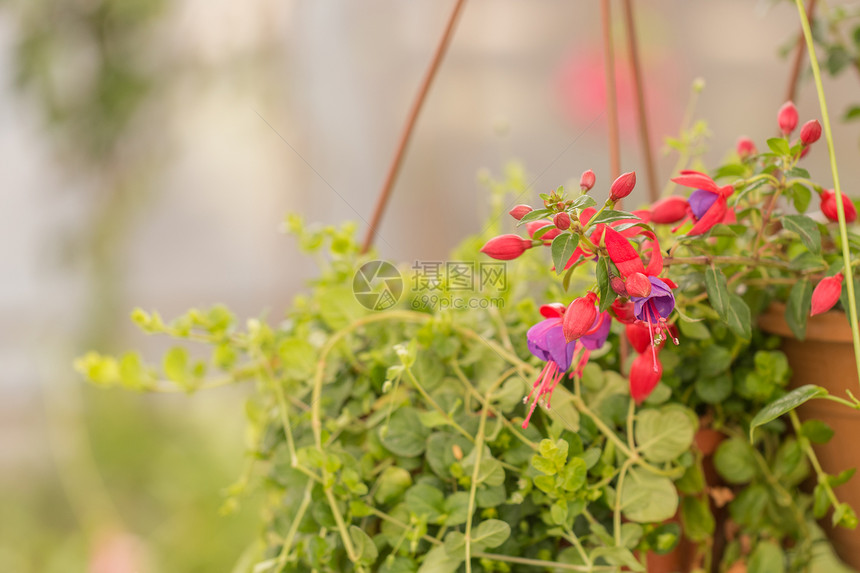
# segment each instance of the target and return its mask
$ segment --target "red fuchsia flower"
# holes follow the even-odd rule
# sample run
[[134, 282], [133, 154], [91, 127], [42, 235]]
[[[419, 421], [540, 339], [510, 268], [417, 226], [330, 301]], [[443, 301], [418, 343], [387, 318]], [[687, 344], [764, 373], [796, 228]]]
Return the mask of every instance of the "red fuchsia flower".
[[757, 153], [757, 149], [754, 143], [750, 138], [746, 137], [740, 137], [736, 144], [736, 150], [739, 156], [743, 159], [745, 159], [756, 154]]
[[582, 191], [588, 191], [593, 188], [596, 181], [596, 176], [592, 170], [587, 170], [581, 175], [580, 186]]
[[489, 240], [479, 251], [497, 260], [509, 260], [516, 259], [526, 251], [532, 247], [532, 241], [518, 236], [514, 234], [505, 234]]
[[597, 298], [596, 293], [590, 292], [584, 296], [578, 298], [571, 302], [564, 314], [563, 327], [563, 335], [568, 342], [578, 339], [591, 329], [597, 315], [597, 309], [595, 305]]
[[[526, 228], [530, 237], [534, 237], [535, 233], [542, 228], [552, 225], [551, 221], [541, 220], [539, 221], [533, 221], [526, 223]], [[550, 242], [562, 232], [558, 229], [553, 229], [548, 231], [539, 238], [543, 241], [546, 246], [552, 243]]]
[[541, 314], [547, 318], [530, 328], [527, 334], [527, 342], [530, 352], [539, 359], [547, 362], [538, 377], [529, 393], [524, 399], [524, 405], [533, 399], [532, 404], [522, 426], [525, 430], [538, 403], [545, 401], [546, 408], [550, 410], [550, 401], [553, 390], [571, 366], [575, 365], [573, 375], [579, 376], [588, 360], [591, 351], [602, 347], [608, 336], [612, 318], [606, 312], [598, 314], [592, 322], [590, 329], [575, 341], [566, 342], [563, 330], [563, 316], [568, 313], [561, 304], [556, 303], [541, 307]]
[[656, 358], [652, 366], [652, 360], [649, 360], [646, 354], [639, 354], [632, 362], [629, 380], [631, 396], [638, 406], [654, 391], [662, 376], [662, 364]]
[[635, 172], [630, 172], [620, 175], [612, 184], [610, 190], [610, 200], [616, 202], [628, 196], [634, 189], [636, 182], [636, 177]]
[[688, 215], [690, 206], [686, 199], [681, 197], [673, 196], [655, 202], [651, 209], [650, 222], [657, 224], [671, 224], [681, 221]]
[[841, 293], [844, 276], [842, 272], [831, 277], [827, 277], [821, 280], [814, 290], [812, 296], [812, 303], [810, 316], [814, 316], [830, 310], [839, 300]]
[[553, 219], [553, 222], [558, 229], [563, 231], [568, 229], [571, 224], [571, 220], [569, 214], [565, 212], [561, 212], [556, 214]]
[[[837, 208], [836, 195], [833, 190], [825, 190], [820, 193], [820, 206], [821, 210], [828, 219], [834, 222], [838, 222], [838, 213]], [[842, 201], [846, 223], [850, 223], [856, 220], [857, 216], [857, 211], [852, 201], [843, 192], [842, 197]]]
[[793, 102], [788, 101], [779, 109], [778, 116], [778, 124], [783, 134], [786, 135], [790, 134], [796, 127], [799, 120], [798, 112]]
[[612, 313], [618, 321], [624, 324], [633, 324], [636, 320], [634, 313], [634, 303], [627, 301], [621, 301], [620, 299], [616, 299], [611, 306]]
[[527, 214], [533, 210], [533, 208], [527, 205], [522, 204], [514, 207], [508, 213], [515, 219], [519, 221]]
[[[694, 226], [687, 234], [692, 236], [703, 234], [719, 223], [723, 222], [728, 212], [727, 198], [735, 191], [732, 185], [718, 186], [711, 177], [696, 171], [682, 171], [680, 176], [671, 180], [677, 184], [695, 189], [688, 199], [690, 214], [695, 222]], [[673, 230], [679, 229], [680, 225]]]
[[[670, 334], [666, 320], [674, 309], [675, 301], [671, 288], [661, 279], [652, 276], [648, 278], [652, 285], [651, 292], [645, 297], [630, 297], [634, 304], [634, 316], [640, 321], [647, 324], [651, 343], [654, 366], [656, 370], [658, 363], [656, 353], [656, 347]], [[673, 340], [677, 345], [677, 341], [673, 336]]]
[[800, 139], [803, 145], [807, 146], [811, 145], [819, 140], [822, 133], [822, 129], [820, 124], [818, 121], [813, 119], [805, 123], [802, 127], [800, 133]]

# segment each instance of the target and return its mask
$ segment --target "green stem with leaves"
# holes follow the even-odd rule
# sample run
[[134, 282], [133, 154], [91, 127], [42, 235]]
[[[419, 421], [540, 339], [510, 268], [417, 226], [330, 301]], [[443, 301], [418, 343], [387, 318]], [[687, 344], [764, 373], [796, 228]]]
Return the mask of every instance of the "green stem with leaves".
[[860, 327], [858, 327], [858, 319], [850, 252], [842, 193], [838, 172], [832, 132], [819, 64], [816, 53], [812, 33], [803, 0], [795, 0], [799, 14], [815, 82], [822, 118], [823, 129], [827, 145], [834, 185], [839, 228], [842, 246], [842, 255], [845, 269], [849, 306], [848, 313], [852, 334], [857, 372], [860, 379]]

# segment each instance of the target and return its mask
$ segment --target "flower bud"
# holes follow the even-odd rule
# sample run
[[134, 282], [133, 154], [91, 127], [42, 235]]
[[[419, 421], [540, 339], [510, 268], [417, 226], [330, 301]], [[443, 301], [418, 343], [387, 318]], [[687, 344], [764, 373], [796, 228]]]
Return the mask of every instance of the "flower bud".
[[610, 200], [614, 202], [624, 198], [630, 194], [635, 186], [636, 182], [636, 177], [635, 172], [629, 172], [621, 175], [612, 183], [610, 190]]
[[682, 220], [687, 216], [689, 205], [686, 199], [674, 196], [662, 199], [654, 203], [651, 210], [651, 222], [657, 224], [671, 224]]
[[592, 170], [588, 170], [582, 173], [580, 182], [580, 186], [582, 191], [588, 191], [593, 188], [596, 181], [596, 176]]
[[816, 142], [821, 138], [822, 128], [820, 124], [817, 120], [813, 119], [805, 123], [802, 127], [800, 133], [800, 139], [804, 146], [810, 145]]
[[[820, 206], [823, 213], [830, 221], [838, 222], [838, 213], [837, 209], [836, 196], [834, 190], [823, 190], [820, 196], [821, 201]], [[842, 199], [846, 223], [850, 223], [856, 220], [857, 216], [856, 208], [851, 200], [843, 192]]]
[[799, 119], [797, 110], [793, 102], [788, 101], [779, 109], [778, 116], [778, 124], [783, 134], [786, 135], [790, 134], [796, 127]]
[[812, 295], [812, 303], [810, 316], [814, 316], [830, 310], [839, 300], [841, 293], [844, 276], [842, 272], [836, 275], [822, 279], [815, 288]]
[[505, 234], [494, 238], [488, 241], [479, 251], [497, 260], [510, 260], [515, 259], [532, 247], [532, 242], [517, 235], [513, 234]]
[[743, 159], [745, 159], [757, 153], [757, 149], [754, 143], [750, 138], [746, 137], [740, 137], [736, 144], [736, 150], [739, 156]]
[[553, 219], [553, 222], [557, 228], [562, 231], [567, 230], [571, 224], [571, 219], [567, 212], [562, 212], [555, 215]]
[[637, 404], [641, 404], [652, 392], [659, 382], [662, 375], [662, 365], [658, 360], [654, 360], [650, 352], [637, 355], [631, 366], [629, 381], [631, 396]]
[[628, 294], [632, 297], [639, 297], [637, 298], [647, 297], [651, 292], [652, 285], [647, 276], [642, 273], [636, 272], [627, 277], [626, 286]]
[[[547, 226], [553, 224], [548, 221], [544, 220], [534, 221], [526, 223], [526, 228], [530, 237], [534, 237], [535, 233], [539, 230]], [[539, 239], [545, 241], [550, 241], [556, 237], [562, 232], [557, 229], [551, 229], [541, 236]]]
[[597, 310], [595, 303], [597, 296], [592, 291], [583, 296], [578, 298], [571, 302], [564, 314], [562, 322], [564, 337], [568, 343], [579, 338], [591, 329], [597, 317]]
[[533, 208], [527, 205], [522, 204], [516, 206], [509, 211], [509, 213], [513, 218], [517, 220], [521, 220], [524, 216], [533, 210]]
[[612, 276], [610, 279], [610, 288], [619, 296], [628, 297], [628, 294], [624, 280], [618, 276]]

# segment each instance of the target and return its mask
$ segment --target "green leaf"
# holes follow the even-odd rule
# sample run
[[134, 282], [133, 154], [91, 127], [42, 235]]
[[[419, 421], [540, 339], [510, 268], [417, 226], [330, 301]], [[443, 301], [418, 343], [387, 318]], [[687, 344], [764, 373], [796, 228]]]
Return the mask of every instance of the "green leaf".
[[637, 415], [635, 430], [635, 436], [636, 442], [644, 457], [650, 462], [659, 463], [667, 462], [675, 459], [690, 448], [693, 440], [696, 428], [691, 416], [686, 412], [684, 408], [676, 405], [658, 409], [649, 409], [641, 410]]
[[170, 380], [184, 386], [190, 382], [190, 376], [188, 364], [188, 354], [186, 349], [182, 347], [173, 347], [165, 355], [163, 361], [163, 369], [166, 377]]
[[606, 210], [595, 218], [592, 224], [596, 225], [599, 224], [608, 224], [616, 221], [633, 219], [640, 220], [638, 216], [632, 213], [616, 210]]
[[388, 450], [397, 455], [407, 457], [415, 457], [420, 455], [425, 451], [427, 437], [430, 433], [430, 429], [421, 424], [420, 417], [415, 409], [408, 407], [402, 407], [395, 411], [390, 420], [389, 425], [381, 427], [379, 433], [383, 444]]
[[410, 473], [403, 468], [394, 466], [389, 466], [380, 475], [376, 482], [376, 489], [374, 495], [374, 499], [380, 503], [390, 503], [395, 500], [407, 490], [412, 484], [412, 478]]
[[805, 333], [811, 307], [811, 299], [814, 288], [812, 282], [808, 279], [804, 279], [795, 283], [791, 289], [786, 307], [785, 317], [786, 321], [797, 339], [802, 341], [805, 337]]
[[800, 213], [805, 213], [808, 208], [811, 201], [812, 195], [811, 191], [805, 186], [799, 183], [795, 183], [790, 188], [793, 204], [796, 210]]
[[702, 377], [697, 378], [695, 384], [695, 391], [699, 398], [706, 403], [711, 404], [717, 404], [722, 402], [730, 396], [733, 388], [733, 381], [730, 373], [725, 373], [718, 376], [710, 378]]
[[607, 310], [615, 299], [616, 295], [611, 288], [607, 261], [605, 257], [600, 257], [597, 262], [596, 269], [596, 277], [598, 286], [599, 302], [599, 312], [603, 312]]
[[426, 518], [428, 522], [435, 523], [445, 512], [444, 501], [444, 495], [442, 491], [425, 483], [419, 483], [410, 488], [406, 493], [405, 498], [405, 503], [408, 510], [417, 516]]
[[433, 548], [427, 553], [421, 566], [418, 570], [418, 573], [455, 573], [464, 560], [464, 556], [449, 555], [444, 545], [440, 545]]
[[752, 334], [751, 329], [751, 316], [749, 307], [743, 299], [739, 296], [731, 293], [729, 297], [728, 318], [727, 323], [732, 332], [744, 340], [749, 340]]
[[564, 268], [576, 249], [579, 241], [579, 236], [571, 233], [562, 233], [553, 239], [551, 247], [552, 260], [555, 266], [556, 275], [560, 275], [564, 271]]
[[726, 278], [722, 271], [714, 266], [705, 269], [705, 284], [706, 290], [710, 304], [719, 315], [722, 320], [727, 322], [729, 313], [729, 295]]
[[843, 116], [843, 121], [852, 121], [860, 118], [860, 106], [856, 105], [853, 105], [846, 110]]
[[632, 521], [640, 523], [648, 523], [659, 522], [671, 518], [676, 512], [679, 501], [677, 492], [671, 480], [667, 477], [655, 475], [642, 468], [634, 467], [626, 475], [621, 493], [622, 511], [625, 517]]
[[810, 419], [804, 422], [801, 427], [801, 434], [806, 437], [812, 442], [818, 444], [823, 444], [828, 442], [833, 437], [834, 433], [831, 427], [824, 422], [819, 420]]
[[572, 492], [579, 490], [585, 485], [587, 474], [587, 465], [585, 459], [578, 457], [573, 457], [561, 472], [562, 480], [561, 486], [566, 490]]
[[644, 566], [638, 561], [630, 550], [624, 547], [612, 546], [614, 547], [599, 547], [590, 553], [593, 559], [601, 558], [611, 565], [622, 566], [631, 571], [645, 571]]
[[684, 528], [685, 535], [691, 540], [695, 542], [703, 542], [710, 538], [714, 531], [715, 527], [715, 520], [711, 512], [707, 498], [703, 499], [695, 497], [686, 497], [682, 500], [681, 509], [681, 517]]
[[810, 218], [804, 215], [797, 214], [795, 215], [785, 215], [782, 220], [783, 225], [786, 230], [796, 233], [800, 237], [801, 241], [813, 254], [821, 254], [821, 237], [819, 228], [817, 223]]
[[817, 519], [824, 517], [831, 503], [825, 484], [819, 482], [815, 487], [813, 493], [814, 504], [813, 505], [813, 516]]
[[790, 147], [787, 141], [783, 138], [769, 138], [766, 143], [773, 153], [782, 156], [786, 156], [790, 155]]
[[785, 558], [782, 549], [775, 543], [771, 541], [760, 541], [756, 546], [750, 557], [747, 568], [747, 573], [785, 573]]
[[477, 545], [482, 548], [493, 548], [497, 547], [506, 541], [510, 536], [511, 532], [511, 528], [509, 524], [503, 521], [495, 519], [490, 519], [482, 522], [472, 531], [472, 540], [473, 546]]
[[444, 524], [450, 527], [466, 523], [468, 515], [469, 493], [464, 491], [458, 491], [447, 497], [444, 502], [444, 510], [447, 516]]
[[813, 385], [803, 385], [767, 405], [758, 412], [750, 423], [750, 438], [752, 442], [754, 430], [759, 427], [795, 409], [802, 404], [813, 398], [818, 398], [828, 394], [827, 390], [821, 387]]
[[835, 509], [832, 518], [832, 522], [833, 526], [840, 526], [849, 529], [854, 529], [857, 527], [858, 521], [856, 514], [851, 506], [846, 503], [840, 503]]
[[521, 218], [517, 226], [520, 226], [526, 223], [544, 218], [552, 212], [550, 209], [537, 209], [528, 213]]
[[349, 530], [349, 534], [360, 562], [371, 564], [375, 562], [378, 556], [378, 551], [376, 546], [373, 541], [364, 530], [354, 525], [350, 525]]
[[750, 444], [739, 438], [732, 438], [721, 443], [714, 455], [714, 465], [718, 473], [728, 482], [734, 484], [741, 484], [749, 482], [755, 477], [757, 470], [755, 455]]
[[285, 375], [298, 380], [304, 380], [310, 378], [313, 374], [316, 368], [316, 352], [314, 348], [310, 343], [303, 339], [295, 337], [291, 337], [282, 341], [278, 347], [278, 352]]
[[589, 195], [585, 194], [587, 195], [582, 195], [573, 200], [571, 207], [573, 209], [585, 209], [589, 207], [594, 207], [597, 203], [595, 199]]

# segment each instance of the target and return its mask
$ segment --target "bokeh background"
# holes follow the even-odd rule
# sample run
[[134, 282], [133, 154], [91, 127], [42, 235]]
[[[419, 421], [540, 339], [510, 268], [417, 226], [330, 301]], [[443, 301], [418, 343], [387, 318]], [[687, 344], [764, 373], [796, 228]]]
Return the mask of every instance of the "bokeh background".
[[[258, 533], [254, 495], [226, 516], [223, 490], [239, 478], [244, 465], [242, 388], [225, 388], [202, 395], [143, 396], [87, 387], [71, 368], [74, 357], [91, 348], [106, 352], [140, 348], [155, 359], [166, 343], [137, 333], [126, 318], [135, 305], [172, 317], [190, 307], [225, 303], [242, 318], [262, 315], [277, 321], [315, 269], [280, 228], [288, 211], [325, 224], [354, 219], [363, 234], [409, 107], [454, 0], [4, 0], [0, 2], [0, 448], [0, 571], [19, 573], [85, 571], [95, 573], [241, 571], [241, 554]], [[469, 0], [417, 127], [378, 240], [379, 256], [399, 261], [440, 260], [465, 236], [480, 230], [488, 196], [479, 182], [481, 170], [499, 173], [510, 159], [520, 161], [536, 194], [575, 180], [590, 167], [605, 186], [609, 178], [598, 2]], [[695, 111], [711, 128], [705, 160], [720, 160], [744, 133], [763, 146], [776, 132], [776, 112], [786, 92], [790, 64], [780, 51], [794, 42], [799, 30], [794, 3], [745, 0], [656, 0], [636, 5], [647, 96], [661, 184], [669, 178], [676, 157], [662, 153], [664, 135], [677, 133], [696, 77], [706, 80]], [[623, 170], [643, 171], [619, 9], [615, 6]], [[859, 125], [839, 124], [836, 148], [848, 194], [860, 176]], [[857, 74], [847, 73], [827, 83], [834, 115], [860, 99]], [[802, 120], [820, 116], [808, 72], [796, 97]], [[819, 143], [805, 163], [815, 179], [830, 184], [825, 148]], [[632, 203], [645, 199], [643, 176]]]

